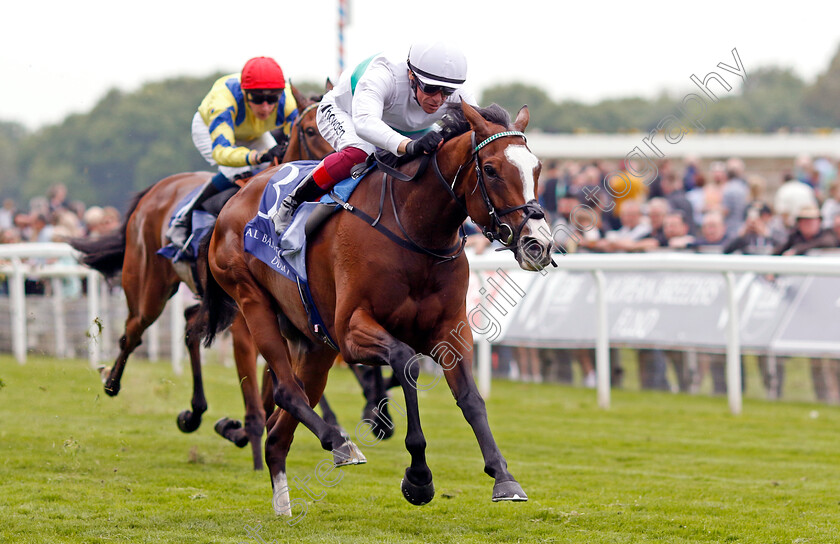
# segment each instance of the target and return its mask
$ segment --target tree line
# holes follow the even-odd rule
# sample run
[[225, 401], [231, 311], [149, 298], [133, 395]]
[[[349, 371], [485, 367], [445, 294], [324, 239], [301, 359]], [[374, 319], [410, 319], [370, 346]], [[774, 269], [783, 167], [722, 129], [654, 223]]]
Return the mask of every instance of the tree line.
[[[19, 124], [0, 121], [0, 197], [12, 197], [22, 204], [32, 197], [44, 195], [55, 183], [65, 183], [72, 198], [89, 204], [123, 206], [132, 194], [173, 173], [210, 168], [193, 147], [189, 126], [197, 106], [220, 74], [212, 74], [202, 78], [183, 77], [148, 83], [135, 92], [109, 91], [88, 113], [70, 115], [59, 124], [31, 132]], [[722, 99], [709, 109], [703, 123], [709, 131], [777, 132], [781, 130], [808, 131], [840, 128], [840, 109], [836, 106], [840, 91], [840, 53], [839, 49], [827, 69], [813, 83], [807, 83], [790, 68], [766, 67], [751, 71], [741, 89]], [[480, 96], [480, 104], [498, 103], [514, 114], [522, 104], [528, 104], [531, 115], [530, 129], [551, 133], [651, 131], [664, 116], [672, 113], [681, 97], [662, 94], [655, 99], [629, 98], [606, 100], [593, 104], [570, 101], [555, 102], [541, 87], [511, 82], [488, 88]], [[308, 93], [324, 92], [321, 84], [303, 83], [298, 87]]]

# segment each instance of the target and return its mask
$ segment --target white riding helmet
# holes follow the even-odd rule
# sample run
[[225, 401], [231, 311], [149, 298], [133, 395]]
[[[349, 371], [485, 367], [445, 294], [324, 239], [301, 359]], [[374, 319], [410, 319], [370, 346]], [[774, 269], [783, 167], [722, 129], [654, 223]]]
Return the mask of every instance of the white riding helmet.
[[415, 43], [410, 48], [407, 64], [410, 70], [426, 85], [443, 86], [453, 88], [458, 88], [465, 82], [467, 73], [467, 63], [466, 58], [460, 50], [447, 44], [439, 42], [432, 43]]

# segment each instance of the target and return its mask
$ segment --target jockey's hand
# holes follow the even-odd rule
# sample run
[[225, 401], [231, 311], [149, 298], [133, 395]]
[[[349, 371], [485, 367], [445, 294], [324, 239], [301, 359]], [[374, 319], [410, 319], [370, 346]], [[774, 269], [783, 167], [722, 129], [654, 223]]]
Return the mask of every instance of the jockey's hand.
[[273, 162], [276, 157], [278, 163], [281, 162], [284, 155], [287, 147], [287, 143], [281, 143], [267, 150], [261, 155], [258, 158], [258, 163]]
[[430, 131], [419, 138], [410, 142], [406, 146], [406, 154], [410, 156], [418, 156], [421, 154], [429, 154], [436, 150], [439, 145], [443, 140], [443, 136], [438, 131]]

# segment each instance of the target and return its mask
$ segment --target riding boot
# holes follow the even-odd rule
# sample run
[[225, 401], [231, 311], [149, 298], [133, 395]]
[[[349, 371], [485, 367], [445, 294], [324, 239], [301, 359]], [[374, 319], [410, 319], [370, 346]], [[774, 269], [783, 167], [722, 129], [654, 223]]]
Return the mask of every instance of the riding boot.
[[276, 233], [281, 236], [292, 222], [294, 213], [299, 206], [304, 202], [311, 201], [321, 197], [328, 192], [317, 184], [313, 177], [314, 169], [304, 179], [281, 203], [276, 213], [272, 218], [275, 228]]
[[[229, 183], [223, 174], [218, 173], [211, 180], [207, 181], [191, 202], [190, 202], [179, 211], [166, 233], [167, 238], [176, 246], [182, 249], [188, 238], [191, 231], [191, 224], [192, 212], [197, 209], [205, 201], [219, 192], [216, 184], [220, 181]], [[224, 180], [216, 180], [220, 175]]]

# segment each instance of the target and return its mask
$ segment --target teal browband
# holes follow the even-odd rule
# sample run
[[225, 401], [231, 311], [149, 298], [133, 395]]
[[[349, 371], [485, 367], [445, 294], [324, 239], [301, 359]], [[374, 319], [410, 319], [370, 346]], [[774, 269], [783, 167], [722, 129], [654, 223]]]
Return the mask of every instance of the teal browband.
[[518, 131], [505, 131], [493, 135], [489, 137], [480, 143], [475, 147], [474, 153], [476, 153], [483, 147], [489, 143], [499, 138], [507, 136], [514, 136], [521, 137], [527, 141], [527, 139], [523, 133]]

